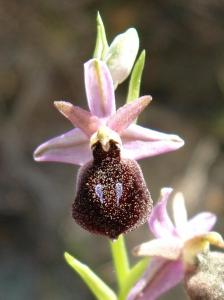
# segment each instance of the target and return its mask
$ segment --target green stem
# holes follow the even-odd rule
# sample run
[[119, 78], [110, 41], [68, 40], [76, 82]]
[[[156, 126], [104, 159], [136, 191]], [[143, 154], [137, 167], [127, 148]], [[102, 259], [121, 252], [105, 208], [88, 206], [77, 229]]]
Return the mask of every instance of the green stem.
[[149, 263], [149, 258], [144, 258], [141, 260], [132, 267], [127, 277], [126, 276], [126, 280], [121, 289], [119, 295], [118, 300], [125, 300], [128, 294], [132, 287], [134, 287], [134, 286], [139, 279], [141, 277]]
[[110, 243], [112, 254], [117, 279], [120, 290], [121, 289], [128, 275], [130, 270], [129, 265], [129, 261], [124, 238], [121, 234], [118, 239], [114, 241], [111, 241]]

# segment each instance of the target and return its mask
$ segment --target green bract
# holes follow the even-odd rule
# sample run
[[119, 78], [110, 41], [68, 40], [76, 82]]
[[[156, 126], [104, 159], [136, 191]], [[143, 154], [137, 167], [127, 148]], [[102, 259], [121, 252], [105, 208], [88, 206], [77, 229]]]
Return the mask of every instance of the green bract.
[[66, 252], [64, 255], [65, 259], [74, 271], [78, 273], [83, 280], [87, 285], [98, 300], [125, 300], [129, 291], [137, 281], [141, 277], [147, 266], [150, 261], [146, 258], [140, 260], [136, 265], [131, 268], [129, 266], [128, 254], [127, 253], [123, 236], [121, 235], [117, 241], [111, 242], [111, 247], [115, 270], [116, 272], [119, 290], [118, 295], [99, 277], [86, 265], [82, 263], [78, 260]]
[[64, 256], [67, 262], [80, 276], [83, 280], [88, 286], [98, 300], [116, 300], [117, 298], [116, 294], [93, 272], [90, 268], [76, 259], [66, 252], [65, 252]]

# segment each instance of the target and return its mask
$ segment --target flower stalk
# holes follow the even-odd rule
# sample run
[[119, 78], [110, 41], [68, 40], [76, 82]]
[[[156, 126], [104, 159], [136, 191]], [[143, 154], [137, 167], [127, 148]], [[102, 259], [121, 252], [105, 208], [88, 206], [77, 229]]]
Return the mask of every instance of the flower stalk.
[[123, 286], [126, 279], [129, 274], [130, 270], [129, 260], [126, 248], [124, 237], [123, 235], [120, 235], [118, 239], [113, 241], [110, 241], [110, 245], [112, 254], [113, 262], [116, 274], [119, 290]]

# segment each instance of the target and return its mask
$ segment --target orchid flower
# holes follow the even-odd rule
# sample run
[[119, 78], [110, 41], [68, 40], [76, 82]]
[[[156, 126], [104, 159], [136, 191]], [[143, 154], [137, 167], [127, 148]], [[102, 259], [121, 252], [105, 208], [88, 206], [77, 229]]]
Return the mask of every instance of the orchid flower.
[[90, 146], [90, 138], [101, 126], [106, 126], [120, 135], [121, 140], [123, 145], [122, 150], [124, 157], [136, 160], [176, 150], [185, 144], [182, 139], [176, 135], [162, 133], [154, 130], [148, 129], [132, 123], [135, 119], [151, 101], [151, 96], [144, 96], [137, 99], [131, 103], [125, 105], [116, 111], [114, 89], [111, 75], [105, 63], [96, 59], [90, 59], [84, 66], [86, 95], [90, 112], [65, 101], [58, 101], [54, 102], [56, 107], [72, 124], [75, 128], [40, 145], [33, 154], [36, 161], [54, 161], [82, 165], [91, 160], [92, 160], [92, 154]]
[[184, 278], [184, 273], [194, 262], [196, 255], [207, 248], [209, 243], [214, 244], [218, 246], [223, 245], [222, 239], [218, 233], [209, 232], [213, 227], [216, 221], [216, 216], [209, 212], [203, 212], [198, 214], [190, 220], [187, 220], [187, 213], [184, 202], [184, 199], [181, 193], [176, 194], [173, 200], [173, 209], [174, 225], [167, 212], [167, 203], [172, 190], [171, 188], [165, 188], [161, 190], [161, 198], [152, 211], [151, 216], [148, 221], [150, 230], [156, 238], [143, 244], [134, 248], [134, 253], [139, 256], [151, 256], [152, 258], [148, 267], [143, 276], [132, 289], [128, 296], [127, 300], [152, 300], [156, 299], [161, 295], [179, 283]]
[[77, 223], [91, 232], [105, 235], [113, 239], [117, 238], [120, 234], [135, 229], [146, 221], [152, 209], [152, 201], [140, 168], [135, 160], [178, 149], [185, 143], [178, 136], [161, 133], [132, 124], [141, 112], [151, 101], [151, 96], [143, 96], [125, 105], [116, 111], [115, 104], [114, 86], [109, 69], [105, 63], [97, 59], [92, 59], [84, 65], [85, 75], [85, 83], [89, 112], [68, 102], [62, 101], [55, 102], [56, 107], [76, 128], [58, 137], [52, 139], [39, 146], [33, 156], [38, 161], [57, 161], [83, 165], [78, 174], [75, 200], [73, 206], [73, 216]]

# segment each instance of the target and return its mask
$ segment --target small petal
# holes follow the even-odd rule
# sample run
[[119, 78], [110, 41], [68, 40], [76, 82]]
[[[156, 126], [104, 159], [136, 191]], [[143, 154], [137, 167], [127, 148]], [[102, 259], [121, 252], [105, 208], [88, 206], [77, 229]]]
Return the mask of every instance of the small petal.
[[183, 228], [183, 234], [185, 239], [190, 238], [194, 236], [206, 233], [210, 231], [214, 226], [216, 222], [217, 218], [213, 213], [207, 212], [203, 212], [196, 215], [196, 216], [189, 220], [185, 228]]
[[116, 113], [108, 119], [107, 126], [109, 127], [113, 130], [119, 133], [120, 133], [128, 127], [138, 116], [146, 107], [151, 101], [152, 100], [151, 96], [144, 96], [137, 99], [132, 102], [125, 105], [118, 109]]
[[182, 280], [184, 275], [182, 262], [178, 260], [179, 261], [168, 261], [162, 258], [153, 258], [150, 263], [148, 268], [143, 276], [137, 283], [133, 289], [132, 289], [128, 295], [127, 300], [154, 300], [156, 299], [170, 289], [175, 286]]
[[204, 234], [204, 238], [209, 242], [209, 244], [213, 245], [222, 249], [224, 249], [224, 241], [222, 237], [219, 233], [215, 232], [210, 232], [206, 234]]
[[180, 193], [176, 193], [173, 199], [172, 208], [173, 206], [173, 214], [174, 220], [176, 227], [176, 228], [182, 230], [180, 229], [187, 225], [187, 211], [185, 206], [185, 202], [183, 194], [179, 192]]
[[174, 260], [178, 259], [181, 253], [181, 248], [183, 244], [180, 240], [171, 238], [161, 238], [159, 239], [154, 239], [148, 242], [142, 244], [138, 246], [133, 249], [133, 254], [137, 255], [138, 256], [157, 256], [165, 258], [169, 260]]
[[110, 46], [105, 59], [111, 73], [115, 87], [126, 79], [130, 73], [134, 63], [138, 51], [139, 45], [139, 40], [137, 32], [135, 28], [131, 28], [121, 34], [117, 35]]
[[196, 235], [186, 241], [184, 244], [182, 252], [182, 259], [184, 263], [186, 269], [191, 269], [196, 263], [197, 265], [197, 255], [201, 253], [208, 253], [210, 244], [220, 248], [224, 249], [224, 242], [222, 237], [219, 233], [215, 232], [209, 232], [200, 235]]
[[73, 164], [82, 165], [88, 161], [90, 161], [92, 157], [90, 152], [88, 139], [85, 135], [81, 130], [76, 128], [66, 133], [52, 139], [42, 144], [35, 150], [34, 155], [34, 159], [37, 161], [54, 161]]
[[149, 129], [143, 127], [138, 125], [132, 124], [122, 133], [122, 139], [125, 151], [125, 157], [130, 158], [137, 160], [147, 157], [155, 156], [164, 153], [174, 151], [180, 148], [184, 145], [184, 141], [180, 137], [176, 135], [163, 133]]
[[85, 85], [87, 98], [90, 112], [98, 117], [103, 118], [107, 117], [115, 113], [115, 100], [114, 89], [112, 79], [108, 68], [105, 63], [96, 59], [92, 59], [84, 64], [85, 80]]
[[96, 132], [99, 127], [101, 123], [100, 119], [95, 116], [94, 116], [89, 112], [83, 109], [68, 102], [62, 101], [55, 101], [54, 104], [61, 114], [62, 113], [67, 119], [71, 120], [70, 121], [74, 126], [79, 128], [89, 137], [95, 132]]
[[176, 229], [175, 229], [167, 212], [166, 205], [167, 207], [167, 202], [172, 191], [172, 189], [170, 188], [163, 188], [161, 191], [161, 198], [157, 203], [155, 207], [154, 207], [148, 222], [149, 222], [149, 226], [151, 231], [155, 237], [159, 238], [168, 237], [175, 237], [176, 235]]

